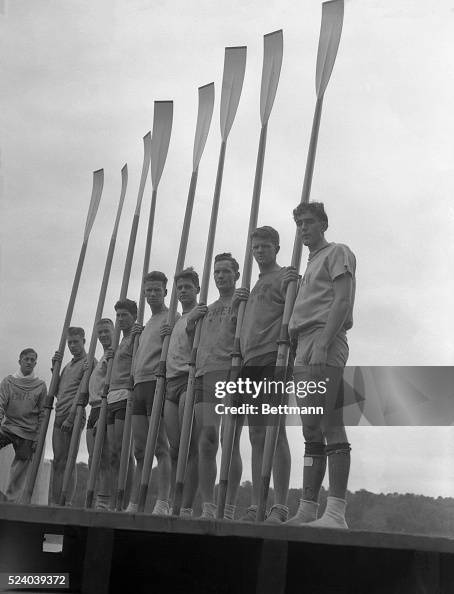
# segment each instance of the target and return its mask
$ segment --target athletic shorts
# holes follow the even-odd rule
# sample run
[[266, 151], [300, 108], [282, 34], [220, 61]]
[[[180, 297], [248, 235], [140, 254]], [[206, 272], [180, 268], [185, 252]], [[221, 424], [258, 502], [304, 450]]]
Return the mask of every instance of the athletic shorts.
[[[241, 369], [239, 379], [248, 379], [252, 382], [262, 382], [259, 391], [254, 387], [249, 391], [245, 393], [236, 395], [234, 404], [237, 406], [243, 404], [249, 405], [254, 407], [254, 413], [247, 415], [249, 425], [261, 426], [274, 424], [281, 415], [268, 413], [263, 414], [262, 410], [262, 405], [267, 405], [273, 406], [286, 405], [288, 402], [288, 395], [285, 390], [276, 390], [273, 384], [268, 383], [276, 379], [276, 364], [277, 352], [275, 351], [249, 360]], [[281, 379], [284, 386], [286, 381], [291, 379], [291, 364], [285, 371], [284, 375]]]
[[329, 416], [329, 424], [342, 424], [342, 410], [344, 402], [343, 377], [343, 371], [348, 358], [349, 351], [345, 333], [337, 335], [328, 349], [326, 372], [322, 378], [314, 378], [311, 373], [309, 365], [314, 344], [320, 335], [320, 329], [308, 334], [299, 334], [294, 370], [295, 394], [298, 390], [298, 385], [303, 386], [303, 382], [323, 382], [323, 386], [314, 394], [307, 395], [303, 398], [296, 398], [298, 404], [306, 406], [324, 406], [324, 417]]
[[166, 382], [166, 394], [165, 398], [170, 401], [178, 405], [182, 394], [186, 392], [189, 374], [184, 374], [173, 378], [169, 378]]
[[134, 386], [133, 401], [133, 415], [143, 415], [150, 416], [152, 409], [157, 381], [155, 380], [148, 381], [139, 383]]
[[230, 368], [229, 370], [224, 370], [213, 372], [209, 372], [201, 376], [196, 377], [194, 383], [195, 403], [198, 404], [202, 402], [216, 403], [220, 401], [216, 396], [216, 389], [218, 384], [222, 388], [228, 380]]
[[101, 405], [97, 405], [99, 406], [92, 407], [88, 418], [87, 425], [87, 430], [89, 429], [93, 429], [94, 426], [97, 422], [99, 418], [101, 409]]
[[[299, 373], [299, 368], [304, 368], [309, 365], [311, 358], [314, 344], [321, 334], [321, 330], [316, 330], [307, 334], [299, 334], [294, 367]], [[335, 367], [345, 367], [349, 353], [348, 345], [345, 333], [341, 333], [335, 337], [328, 350], [327, 365]]]
[[125, 418], [127, 403], [127, 399], [124, 399], [107, 405], [107, 425], [113, 425], [116, 419], [120, 420], [124, 420]]
[[19, 437], [6, 428], [4, 427], [0, 427], [0, 449], [9, 445], [12, 444], [15, 452], [16, 459], [24, 461], [31, 459], [34, 449], [34, 441]]

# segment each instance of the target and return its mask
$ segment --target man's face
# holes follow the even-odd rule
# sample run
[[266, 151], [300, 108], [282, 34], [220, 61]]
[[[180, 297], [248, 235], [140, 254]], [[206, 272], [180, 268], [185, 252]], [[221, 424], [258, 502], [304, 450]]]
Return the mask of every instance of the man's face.
[[253, 256], [257, 263], [257, 264], [266, 266], [271, 264], [276, 261], [276, 256], [278, 251], [277, 246], [270, 240], [265, 238], [257, 237], [253, 237], [251, 244]]
[[36, 365], [37, 361], [37, 355], [34, 353], [27, 353], [21, 357], [19, 361], [20, 369], [21, 373], [26, 376], [31, 374]]
[[113, 330], [114, 330], [112, 325], [108, 323], [101, 323], [97, 325], [97, 331], [98, 339], [104, 348], [108, 348], [111, 346], [113, 338]]
[[296, 224], [304, 245], [310, 247], [317, 244], [322, 240], [324, 236], [325, 224], [317, 218], [317, 216], [310, 212], [306, 212], [299, 215], [295, 219]]
[[85, 340], [82, 336], [78, 335], [70, 335], [67, 340], [67, 344], [70, 351], [73, 357], [78, 357], [83, 353], [84, 349]]
[[167, 292], [162, 281], [156, 280], [153, 280], [144, 282], [144, 292], [147, 302], [152, 308], [159, 307], [164, 305], [164, 299]]
[[176, 283], [177, 298], [183, 306], [192, 304], [196, 300], [199, 288], [195, 286], [190, 278], [179, 278]]
[[116, 318], [120, 328], [123, 331], [127, 331], [131, 329], [134, 323], [136, 318], [126, 309], [121, 308], [116, 311]]
[[216, 286], [219, 291], [226, 291], [235, 288], [235, 284], [237, 279], [237, 274], [233, 268], [233, 264], [228, 260], [221, 260], [214, 263], [214, 278]]

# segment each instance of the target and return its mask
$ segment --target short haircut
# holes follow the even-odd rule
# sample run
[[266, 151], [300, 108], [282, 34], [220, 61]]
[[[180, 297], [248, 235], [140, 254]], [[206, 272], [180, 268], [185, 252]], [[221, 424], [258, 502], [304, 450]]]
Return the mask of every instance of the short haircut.
[[250, 239], [258, 238], [267, 239], [271, 241], [278, 247], [280, 243], [279, 233], [273, 227], [269, 226], [263, 226], [255, 229], [251, 234]]
[[199, 281], [199, 277], [197, 273], [194, 269], [193, 267], [189, 267], [176, 274], [174, 278], [175, 284], [176, 284], [179, 279], [187, 278], [191, 280], [191, 281], [197, 289], [198, 288], [200, 287]]
[[300, 203], [293, 211], [293, 215], [295, 220], [299, 216], [307, 212], [312, 214], [317, 217], [319, 221], [325, 223], [328, 229], [328, 217], [325, 211], [323, 202], [314, 202]]
[[222, 253], [217, 255], [216, 254], [214, 261], [215, 263], [221, 261], [228, 261], [230, 262], [235, 273], [239, 273], [239, 265], [235, 258], [234, 259], [231, 253]]
[[135, 319], [137, 316], [138, 311], [137, 304], [135, 301], [128, 299], [124, 299], [126, 300], [118, 300], [114, 307], [115, 311], [118, 311], [119, 309], [123, 309], [127, 310]]
[[19, 360], [21, 360], [25, 355], [33, 353], [36, 357], [37, 359], [38, 355], [37, 352], [32, 348], [26, 348], [22, 350], [19, 355]]
[[79, 327], [69, 327], [68, 329], [67, 336], [79, 336], [84, 339], [85, 339], [85, 332], [83, 328]]
[[101, 318], [97, 321], [96, 325], [98, 326], [102, 324], [108, 324], [114, 327], [114, 325], [113, 321], [109, 318]]
[[164, 288], [166, 288], [168, 280], [168, 279], [164, 273], [159, 271], [152, 271], [148, 273], [143, 277], [143, 283], [150, 281], [159, 281], [163, 283]]

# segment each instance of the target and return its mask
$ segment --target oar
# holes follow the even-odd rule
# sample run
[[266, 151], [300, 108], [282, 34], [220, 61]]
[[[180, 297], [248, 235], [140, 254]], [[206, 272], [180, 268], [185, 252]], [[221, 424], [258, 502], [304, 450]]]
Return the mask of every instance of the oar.
[[[58, 351], [63, 358], [67, 337], [67, 332], [70, 325], [88, 243], [89, 237], [97, 212], [102, 192], [104, 179], [104, 174], [103, 169], [93, 172], [93, 181], [91, 198], [87, 216], [83, 239], [68, 305], [61, 335]], [[59, 377], [61, 365], [61, 361], [55, 361], [52, 371], [52, 376], [50, 385], [48, 395], [45, 401], [45, 411], [38, 438], [34, 455], [27, 477], [22, 500], [25, 503], [30, 503], [44, 446], [49, 423], [50, 416], [53, 406], [53, 401], [58, 389]]]
[[[302, 203], [308, 202], [311, 188], [323, 99], [326, 88], [335, 62], [341, 35], [343, 19], [343, 0], [333, 0], [322, 4], [322, 19], [317, 58], [316, 75], [316, 102], [301, 199]], [[261, 486], [257, 516], [257, 521], [264, 520], [274, 457], [279, 429], [279, 423], [267, 426], [262, 466]], [[288, 325], [296, 297], [297, 282], [290, 282], [287, 288], [285, 304], [278, 346], [278, 352], [276, 364], [276, 379], [285, 380], [285, 372], [288, 362], [290, 343], [288, 331]], [[296, 232], [294, 243], [291, 265], [299, 271], [302, 251], [302, 241], [298, 232]]]
[[[199, 164], [204, 149], [210, 126], [214, 104], [214, 83], [198, 88], [198, 112], [193, 153], [193, 166], [185, 213], [182, 233], [180, 241], [175, 274], [183, 269], [186, 251], [193, 206], [197, 182]], [[138, 510], [143, 513], [145, 505], [151, 473], [152, 464], [155, 452], [164, 400], [165, 392], [166, 361], [170, 336], [166, 336], [163, 342], [158, 371], [156, 375], [157, 379], [153, 405], [150, 419], [144, 458], [144, 462], [139, 493]], [[170, 326], [174, 325], [178, 302], [174, 281], [172, 284], [172, 289], [167, 322]]]
[[[243, 84], [246, 64], [247, 47], [226, 47], [225, 53], [220, 112], [221, 136], [221, 143], [209, 230], [199, 299], [200, 303], [207, 303], [209, 285], [221, 190], [227, 139], [237, 111]], [[173, 513], [179, 516], [182, 500], [183, 490], [193, 423], [195, 366], [203, 321], [202, 318], [196, 327], [191, 355], [188, 384], [186, 394], [183, 417], [176, 474], [175, 493], [173, 505]]]
[[[252, 253], [250, 245], [250, 236], [256, 227], [260, 200], [266, 142], [267, 126], [276, 93], [280, 75], [283, 53], [283, 34], [281, 30], [264, 35], [264, 52], [261, 85], [260, 108], [261, 128], [253, 191], [242, 276], [242, 287], [249, 289], [250, 285], [252, 269]], [[234, 439], [237, 422], [237, 417], [228, 415], [225, 419], [225, 428], [221, 459], [220, 479], [219, 484], [217, 518], [223, 518]], [[240, 335], [245, 308], [245, 302], [241, 302], [238, 309], [237, 321], [232, 359], [232, 369], [238, 369], [241, 364]]]
[[83, 376], [79, 386], [75, 418], [63, 480], [62, 490], [59, 503], [65, 506], [68, 493], [68, 488], [71, 476], [76, 462], [79, 445], [80, 437], [83, 427], [83, 414], [89, 398], [88, 390], [90, 375], [91, 375], [97, 344], [97, 325], [102, 316], [115, 248], [118, 229], [126, 192], [127, 184], [127, 171], [126, 166], [122, 170], [122, 179], [120, 197], [113, 229], [109, 245], [95, 316], [87, 358], [88, 367]]
[[[137, 200], [131, 226], [127, 254], [124, 267], [121, 289], [120, 290], [120, 300], [124, 300], [127, 296], [127, 293], [136, 239], [142, 201], [150, 164], [151, 133], [149, 132], [143, 137], [144, 151], [143, 162]], [[90, 508], [93, 506], [94, 494], [106, 429], [107, 411], [107, 398], [112, 370], [113, 359], [109, 359], [104, 389], [102, 396], [100, 415], [98, 420], [92, 459], [87, 486], [86, 507]], [[120, 327], [116, 321], [112, 345], [114, 352], [118, 346], [120, 338]]]
[[[142, 279], [148, 271], [150, 258], [158, 186], [160, 181], [167, 156], [170, 140], [173, 116], [173, 104], [169, 102], [160, 102], [156, 101], [155, 106], [152, 137], [151, 142], [151, 165], [152, 193], [142, 273]], [[125, 493], [130, 450], [133, 400], [133, 379], [131, 375], [130, 393], [128, 398], [124, 425], [116, 499], [116, 509], [121, 512]], [[141, 282], [141, 287], [138, 312], [137, 323], [142, 324], [144, 318], [145, 296]], [[137, 351], [139, 336], [136, 335], [133, 347], [133, 358], [131, 368], [131, 374], [134, 364], [134, 359]]]

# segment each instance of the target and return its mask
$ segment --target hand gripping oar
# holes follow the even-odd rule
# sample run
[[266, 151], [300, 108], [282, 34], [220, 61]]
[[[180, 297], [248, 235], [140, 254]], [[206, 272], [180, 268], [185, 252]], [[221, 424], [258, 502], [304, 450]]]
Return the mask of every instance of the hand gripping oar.
[[[148, 271], [150, 258], [158, 186], [160, 181], [167, 157], [170, 140], [173, 116], [173, 105], [169, 102], [162, 102], [156, 101], [155, 105], [152, 138], [151, 143], [151, 165], [152, 193], [142, 273], [142, 279]], [[116, 499], [116, 510], [121, 511], [125, 494], [128, 466], [130, 453], [133, 398], [133, 384], [132, 372], [134, 365], [134, 360], [138, 346], [139, 336], [136, 335], [133, 347], [133, 356], [131, 368], [130, 391], [128, 398], [124, 425]], [[142, 324], [144, 319], [145, 295], [141, 283], [141, 288], [138, 311], [137, 323]]]
[[[141, 207], [145, 185], [150, 165], [150, 157], [151, 133], [149, 132], [143, 137], [144, 151], [142, 170], [136, 205], [131, 226], [127, 254], [124, 267], [122, 282], [120, 293], [120, 300], [124, 300], [127, 296], [130, 274], [134, 252]], [[94, 493], [101, 457], [102, 448], [104, 443], [106, 429], [107, 409], [107, 398], [112, 370], [113, 358], [109, 360], [107, 369], [104, 389], [102, 397], [100, 415], [98, 420], [91, 466], [87, 486], [86, 507], [90, 509], [93, 505]], [[120, 327], [116, 321], [112, 345], [114, 352], [118, 346], [120, 337]]]
[[[193, 206], [197, 182], [199, 164], [204, 149], [210, 126], [214, 104], [214, 83], [198, 88], [198, 112], [193, 153], [193, 167], [187, 201], [182, 233], [180, 242], [175, 274], [183, 270]], [[138, 508], [140, 512], [144, 511], [153, 460], [155, 452], [165, 393], [166, 361], [170, 336], [166, 336], [163, 342], [158, 371], [156, 375], [157, 379], [153, 405], [149, 423], [139, 495]], [[175, 284], [173, 281], [167, 324], [173, 326], [178, 305]]]
[[[58, 351], [63, 357], [67, 338], [67, 332], [70, 325], [79, 284], [90, 234], [97, 212], [102, 192], [104, 179], [104, 173], [101, 168], [93, 173], [93, 182], [91, 198], [87, 216], [83, 239], [68, 305], [61, 335]], [[45, 401], [45, 411], [37, 441], [35, 452], [33, 458], [27, 477], [22, 500], [23, 503], [30, 503], [44, 446], [54, 399], [58, 389], [59, 377], [61, 365], [61, 361], [55, 361], [52, 371], [52, 376], [47, 397]]]
[[[276, 93], [280, 75], [283, 53], [283, 34], [281, 30], [264, 35], [264, 51], [261, 86], [260, 105], [261, 130], [256, 167], [245, 254], [242, 276], [242, 287], [249, 289], [250, 285], [252, 269], [252, 253], [250, 245], [250, 236], [256, 227], [260, 200], [268, 122]], [[223, 519], [232, 453], [237, 422], [237, 416], [228, 415], [225, 419], [225, 427], [222, 451], [218, 498], [217, 517]], [[232, 369], [236, 370], [241, 366], [240, 333], [245, 310], [245, 301], [239, 304], [232, 360]]]
[[[343, 0], [333, 0], [322, 4], [322, 19], [317, 58], [316, 77], [316, 102], [301, 199], [302, 203], [309, 201], [321, 114], [324, 93], [328, 84], [337, 54], [342, 29], [343, 17]], [[257, 521], [264, 520], [273, 462], [279, 430], [279, 423], [267, 426], [262, 466], [261, 486], [257, 516]], [[276, 365], [276, 380], [285, 380], [285, 374], [288, 361], [290, 343], [288, 331], [288, 325], [296, 297], [296, 282], [290, 282], [287, 289], [279, 341]], [[297, 230], [295, 237], [291, 265], [299, 271], [302, 249], [302, 241]]]
[[[221, 136], [221, 144], [217, 172], [204, 265], [199, 299], [200, 303], [207, 303], [209, 285], [221, 190], [227, 139], [237, 111], [244, 79], [246, 61], [247, 47], [226, 47], [225, 52], [220, 114]], [[178, 456], [173, 513], [179, 516], [182, 500], [183, 490], [193, 423], [195, 366], [203, 321], [203, 319], [198, 322], [196, 327], [191, 355], [188, 384], [186, 394]]]
[[93, 366], [97, 343], [97, 325], [102, 316], [115, 248], [118, 229], [126, 192], [127, 184], [127, 169], [126, 166], [122, 169], [122, 179], [120, 197], [113, 229], [109, 245], [95, 316], [87, 358], [87, 363], [88, 367], [83, 376], [79, 386], [75, 418], [63, 480], [61, 496], [59, 501], [60, 505], [65, 505], [67, 497], [70, 479], [73, 472], [77, 457], [81, 433], [83, 428], [83, 414], [89, 398], [88, 389], [89, 381]]

